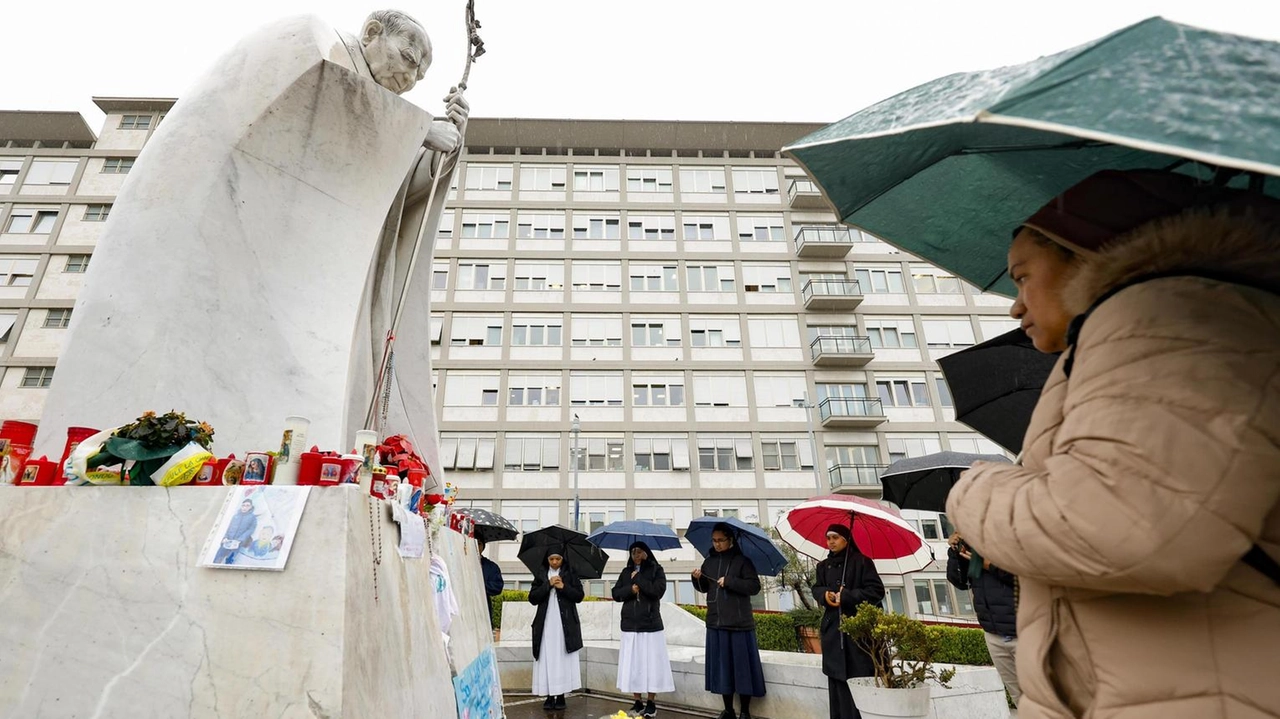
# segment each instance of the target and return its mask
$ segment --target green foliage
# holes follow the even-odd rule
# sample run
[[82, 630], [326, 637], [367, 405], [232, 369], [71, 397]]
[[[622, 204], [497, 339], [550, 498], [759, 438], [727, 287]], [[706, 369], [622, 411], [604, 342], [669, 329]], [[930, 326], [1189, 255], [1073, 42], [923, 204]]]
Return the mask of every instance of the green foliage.
[[756, 613], [755, 617], [757, 638], [760, 650], [795, 652], [799, 651], [798, 639], [792, 618], [788, 614], [766, 613]]
[[147, 449], [160, 449], [175, 446], [181, 447], [193, 441], [206, 449], [211, 448], [214, 430], [208, 423], [187, 419], [185, 414], [172, 410], [162, 415], [158, 415], [148, 410], [134, 422], [126, 425], [117, 430], [112, 436], [135, 440]]
[[704, 622], [706, 621], [707, 611], [706, 607], [686, 604], [680, 604], [679, 606], [695, 616]]
[[824, 614], [824, 610], [814, 608], [798, 607], [786, 613], [792, 620], [795, 627], [810, 627], [815, 629], [820, 628], [821, 621]]
[[938, 672], [932, 666], [937, 660], [940, 647], [939, 634], [920, 622], [899, 614], [887, 614], [877, 606], [864, 603], [860, 605], [855, 616], [843, 618], [840, 629], [851, 637], [857, 645], [871, 656], [874, 664], [877, 685], [888, 688], [912, 688], [921, 686], [929, 679], [934, 679], [944, 686], [955, 676], [955, 669], [948, 669]]
[[927, 627], [928, 634], [932, 635], [937, 644], [937, 651], [934, 657], [934, 661], [942, 663], [991, 666], [993, 664], [987, 647], [983, 630], [970, 628], [933, 625]]

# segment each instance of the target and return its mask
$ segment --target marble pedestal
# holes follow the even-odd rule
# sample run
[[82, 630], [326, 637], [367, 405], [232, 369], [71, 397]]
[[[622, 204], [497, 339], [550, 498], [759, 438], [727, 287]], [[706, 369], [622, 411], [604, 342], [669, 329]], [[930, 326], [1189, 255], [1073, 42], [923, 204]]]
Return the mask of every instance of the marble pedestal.
[[[0, 487], [0, 718], [37, 717], [456, 717], [450, 665], [433, 606], [427, 559], [402, 560], [396, 551], [399, 531], [381, 502], [374, 505], [378, 523], [371, 528], [368, 500], [355, 488], [313, 488], [285, 572], [208, 569], [197, 565], [200, 553], [226, 496], [225, 487]], [[440, 531], [433, 549], [446, 560], [461, 609], [450, 630], [450, 652], [459, 671], [492, 643], [480, 567], [473, 542], [448, 529]], [[373, 564], [381, 533], [381, 563]]]

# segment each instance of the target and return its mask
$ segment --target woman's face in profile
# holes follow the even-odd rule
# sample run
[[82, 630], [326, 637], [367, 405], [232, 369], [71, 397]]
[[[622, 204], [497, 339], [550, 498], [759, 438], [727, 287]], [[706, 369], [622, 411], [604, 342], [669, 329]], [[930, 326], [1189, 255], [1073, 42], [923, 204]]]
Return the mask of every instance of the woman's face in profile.
[[1037, 239], [1031, 230], [1025, 228], [1015, 237], [1008, 254], [1008, 272], [1019, 292], [1009, 314], [1018, 320], [1038, 351], [1046, 353], [1060, 352], [1066, 349], [1067, 330], [1074, 316], [1064, 307], [1061, 291], [1076, 269], [1069, 252], [1056, 246], [1048, 239]]

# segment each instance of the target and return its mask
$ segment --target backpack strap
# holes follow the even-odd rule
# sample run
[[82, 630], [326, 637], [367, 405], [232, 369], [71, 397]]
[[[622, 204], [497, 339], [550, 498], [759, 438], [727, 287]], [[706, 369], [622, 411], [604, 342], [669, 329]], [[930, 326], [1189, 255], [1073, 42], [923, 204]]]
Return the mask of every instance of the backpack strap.
[[[1073, 318], [1068, 328], [1066, 357], [1063, 363], [1064, 375], [1069, 378], [1073, 369], [1077, 343], [1084, 324], [1090, 315], [1101, 305], [1110, 298], [1129, 287], [1160, 279], [1175, 277], [1197, 277], [1224, 283], [1245, 286], [1277, 294], [1276, 288], [1262, 284], [1259, 280], [1226, 273], [1221, 273], [1204, 270], [1177, 270], [1140, 276], [1110, 289], [1099, 297], [1085, 312]], [[1242, 558], [1243, 562], [1280, 585], [1280, 564], [1255, 542]]]

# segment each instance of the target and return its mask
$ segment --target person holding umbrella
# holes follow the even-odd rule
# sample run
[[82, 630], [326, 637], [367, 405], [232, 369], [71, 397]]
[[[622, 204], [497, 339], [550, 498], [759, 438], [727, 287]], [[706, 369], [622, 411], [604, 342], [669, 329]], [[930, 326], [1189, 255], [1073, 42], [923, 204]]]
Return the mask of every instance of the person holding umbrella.
[[533, 625], [533, 655], [535, 659], [532, 683], [533, 693], [546, 696], [543, 706], [544, 710], [563, 710], [566, 706], [565, 695], [582, 687], [579, 649], [583, 646], [580, 622], [576, 605], [584, 599], [585, 593], [581, 582], [565, 559], [566, 550], [550, 550], [540, 570], [536, 572], [528, 598], [537, 608]]
[[[705, 674], [705, 689], [722, 697], [724, 708], [719, 719], [750, 719], [751, 698], [764, 696], [766, 692], [750, 597], [761, 592], [761, 584], [756, 567], [737, 545], [737, 533], [729, 523], [717, 522], [711, 533], [712, 547], [702, 565], [691, 573], [695, 589], [707, 594]], [[735, 693], [739, 696], [741, 711], [735, 715], [733, 703]]]
[[[491, 608], [493, 598], [502, 594], [505, 586], [505, 582], [499, 564], [484, 556], [486, 542], [477, 539], [477, 552], [481, 566], [485, 593]], [[490, 610], [491, 628], [498, 629], [493, 622], [493, 612]]]
[[[1007, 265], [1018, 294], [1011, 311], [1041, 352], [1063, 352], [1044, 388], [1027, 431], [1020, 465], [978, 463], [961, 477], [947, 500], [948, 515], [966, 541], [992, 563], [1019, 576], [1018, 669], [1023, 719], [1280, 716], [1280, 685], [1274, 678], [1280, 635], [1280, 358], [1280, 203], [1251, 191], [1227, 189], [1230, 171], [1209, 182], [1170, 171], [1098, 172], [1058, 196], [1014, 229]], [[1257, 175], [1250, 187], [1261, 189], [1267, 184]]]
[[984, 631], [984, 638], [990, 656], [1014, 705], [1018, 705], [1021, 695], [1016, 666], [1017, 632], [1016, 622], [1017, 600], [1017, 577], [992, 564], [969, 547], [958, 532], [948, 538], [948, 555], [946, 572], [947, 580], [959, 590], [972, 590], [974, 610], [979, 623]]
[[854, 616], [862, 603], [880, 605], [885, 595], [885, 588], [872, 560], [861, 553], [853, 541], [851, 527], [835, 522], [827, 529], [826, 538], [829, 554], [816, 566], [813, 596], [825, 608], [820, 627], [822, 651], [822, 669], [828, 680], [831, 719], [860, 719], [861, 715], [854, 702], [847, 682], [848, 678], [875, 676], [873, 658], [839, 630], [842, 617]]
[[[649, 719], [656, 716], [655, 694], [659, 692], [674, 692], [675, 688], [661, 614], [661, 600], [668, 588], [665, 573], [645, 542], [637, 540], [629, 546], [630, 560], [622, 570], [612, 590], [613, 600], [624, 603], [621, 610], [621, 643], [616, 687], [622, 692], [632, 694], [636, 701], [630, 711]], [[641, 700], [643, 692], [648, 694], [647, 703]]]

